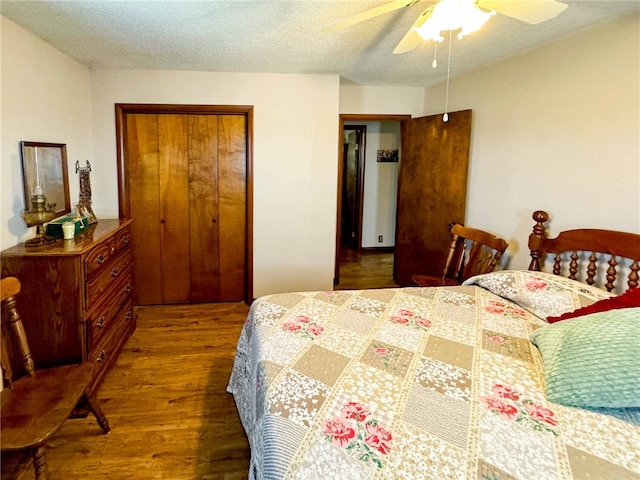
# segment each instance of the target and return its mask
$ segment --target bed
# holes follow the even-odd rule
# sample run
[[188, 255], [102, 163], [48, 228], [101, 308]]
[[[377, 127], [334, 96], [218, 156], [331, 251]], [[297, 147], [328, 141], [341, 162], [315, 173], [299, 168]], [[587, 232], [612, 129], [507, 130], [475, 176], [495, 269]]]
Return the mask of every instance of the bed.
[[637, 291], [640, 235], [602, 230], [572, 230], [551, 239], [544, 234], [548, 215], [538, 210], [529, 243], [532, 259], [529, 271], [498, 271], [471, 278], [460, 286], [287, 293], [264, 296], [254, 301], [240, 336], [228, 391], [233, 394], [251, 448], [250, 479], [527, 479], [640, 478], [640, 310], [637, 296], [621, 301]]

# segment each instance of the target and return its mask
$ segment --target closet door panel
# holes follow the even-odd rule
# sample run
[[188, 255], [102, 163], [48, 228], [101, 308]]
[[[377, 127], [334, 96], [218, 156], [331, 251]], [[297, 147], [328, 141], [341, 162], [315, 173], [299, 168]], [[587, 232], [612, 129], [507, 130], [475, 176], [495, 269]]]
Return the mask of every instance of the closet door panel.
[[160, 193], [158, 189], [159, 170], [158, 157], [158, 116], [150, 114], [131, 114], [127, 116], [126, 141], [126, 152], [128, 160], [128, 177], [130, 201], [130, 216], [136, 220], [131, 225], [133, 238], [137, 240], [132, 245], [132, 250], [135, 260], [134, 267], [135, 287], [132, 295], [135, 304], [162, 304], [161, 287], [162, 272], [160, 259], [162, 255], [160, 240]]
[[161, 224], [162, 272], [162, 293], [163, 303], [185, 303], [190, 301], [190, 269], [188, 240], [189, 236], [189, 188], [188, 165], [188, 132], [187, 115], [160, 115], [158, 121], [159, 157], [159, 179]]
[[220, 269], [220, 300], [225, 301], [243, 300], [245, 287], [246, 206], [246, 130], [245, 117], [241, 115], [219, 115], [218, 120], [218, 156], [219, 166], [218, 171], [220, 180], [219, 187], [219, 247]]
[[189, 230], [190, 244], [191, 302], [211, 302], [218, 301], [220, 296], [218, 228], [218, 143], [217, 139], [218, 117], [213, 115], [189, 115], [189, 195], [190, 225]]

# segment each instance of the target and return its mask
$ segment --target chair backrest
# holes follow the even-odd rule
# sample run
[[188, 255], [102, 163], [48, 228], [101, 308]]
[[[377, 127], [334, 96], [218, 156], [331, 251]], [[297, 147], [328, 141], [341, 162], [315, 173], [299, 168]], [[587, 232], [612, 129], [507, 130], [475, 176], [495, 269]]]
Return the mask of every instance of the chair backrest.
[[[21, 359], [22, 366], [28, 375], [35, 376], [35, 371], [33, 359], [30, 351], [24, 326], [16, 307], [16, 296], [20, 291], [21, 285], [18, 279], [14, 277], [5, 277], [0, 282], [0, 298], [2, 305], [2, 317], [3, 321], [2, 330], [1, 360], [3, 383], [9, 387], [16, 377], [16, 366], [12, 360], [12, 353]], [[9, 336], [13, 337], [14, 342], [9, 341]], [[5, 318], [9, 323], [8, 327], [4, 322]]]
[[505, 240], [488, 232], [454, 223], [451, 227], [452, 239], [443, 273], [443, 278], [448, 278], [460, 283], [472, 276], [493, 271], [507, 248], [508, 244]]

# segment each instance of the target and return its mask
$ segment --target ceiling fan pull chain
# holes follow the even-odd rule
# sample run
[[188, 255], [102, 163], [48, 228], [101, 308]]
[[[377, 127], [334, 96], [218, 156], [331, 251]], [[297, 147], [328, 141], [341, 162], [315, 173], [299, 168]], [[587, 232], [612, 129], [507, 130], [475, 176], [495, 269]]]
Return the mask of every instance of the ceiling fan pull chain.
[[433, 41], [434, 47], [434, 55], [432, 64], [432, 68], [437, 68], [438, 65], [437, 60], [437, 46], [438, 42]]
[[447, 74], [446, 88], [445, 103], [445, 112], [443, 116], [443, 122], [448, 122], [449, 118], [448, 111], [449, 87], [450, 79], [450, 68], [451, 60], [452, 38], [452, 30], [449, 30], [449, 49], [448, 53]]

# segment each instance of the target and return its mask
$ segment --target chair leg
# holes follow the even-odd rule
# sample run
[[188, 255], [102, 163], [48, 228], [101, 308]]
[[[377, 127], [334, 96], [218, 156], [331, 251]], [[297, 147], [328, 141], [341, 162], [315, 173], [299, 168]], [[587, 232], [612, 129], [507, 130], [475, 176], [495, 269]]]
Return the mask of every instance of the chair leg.
[[110, 427], [107, 419], [101, 408], [98, 400], [96, 394], [90, 395], [85, 392], [85, 398], [87, 407], [93, 414], [96, 418], [98, 423], [105, 434], [110, 433]]
[[44, 444], [33, 449], [33, 456], [34, 462], [35, 476], [36, 480], [47, 480], [48, 476], [47, 473], [46, 452], [46, 448]]

